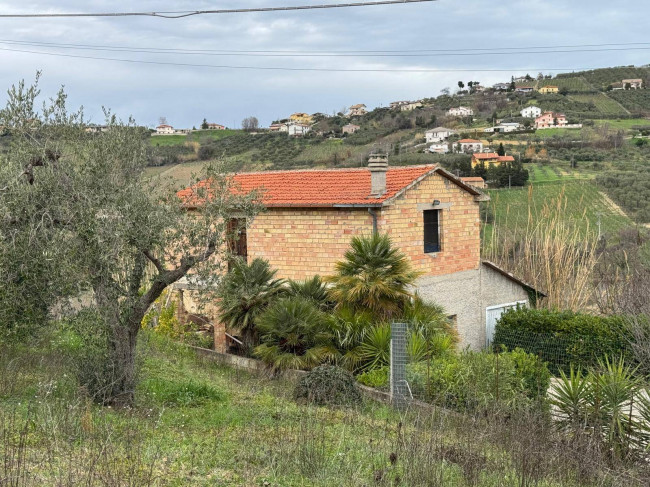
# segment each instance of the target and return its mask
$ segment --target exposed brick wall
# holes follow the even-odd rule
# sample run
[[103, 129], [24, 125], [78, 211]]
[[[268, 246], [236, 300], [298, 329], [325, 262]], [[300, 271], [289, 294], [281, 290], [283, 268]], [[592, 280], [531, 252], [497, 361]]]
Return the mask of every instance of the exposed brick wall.
[[[434, 174], [406, 192], [394, 205], [384, 210], [379, 223], [380, 231], [387, 232], [395, 243], [411, 260], [416, 269], [428, 275], [441, 275], [478, 268], [480, 261], [480, 227], [479, 204], [475, 202], [473, 196], [441, 176]], [[434, 254], [424, 254], [423, 211], [417, 206], [430, 204], [435, 200], [439, 200], [442, 206], [440, 227], [441, 239], [441, 252]]]
[[[407, 191], [391, 206], [382, 210], [378, 218], [380, 232], [388, 232], [393, 240], [411, 260], [415, 268], [427, 275], [439, 275], [478, 268], [480, 257], [480, 236], [479, 209], [474, 197], [438, 174], [434, 174]], [[278, 270], [278, 277], [297, 279], [303, 279], [317, 274], [328, 275], [333, 273], [335, 263], [342, 258], [353, 235], [370, 235], [372, 228], [372, 218], [366, 209], [271, 209], [259, 215], [248, 227], [248, 252], [249, 260], [259, 256], [270, 261], [271, 267]], [[423, 213], [417, 206], [429, 204], [436, 198], [444, 207], [441, 220], [442, 252], [428, 255], [423, 253]]]
[[296, 279], [308, 278], [317, 274], [328, 275], [333, 273], [335, 263], [341, 259], [348, 248], [352, 237], [356, 235], [370, 235], [372, 231], [372, 218], [366, 208], [354, 209], [280, 209], [272, 208], [257, 216], [247, 230], [248, 251], [249, 261], [257, 257], [267, 259], [270, 263], [271, 267], [278, 270], [277, 277]]

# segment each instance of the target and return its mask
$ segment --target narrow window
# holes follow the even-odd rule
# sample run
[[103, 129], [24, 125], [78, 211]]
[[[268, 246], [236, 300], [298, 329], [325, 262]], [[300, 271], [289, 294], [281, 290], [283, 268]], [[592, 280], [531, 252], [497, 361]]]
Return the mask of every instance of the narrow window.
[[440, 210], [426, 210], [423, 212], [424, 228], [424, 253], [431, 253], [440, 252], [441, 248], [440, 241]]
[[[246, 223], [245, 219], [234, 218], [228, 221], [227, 234], [227, 241], [229, 253], [233, 257], [240, 257], [245, 261], [247, 261], [247, 244]], [[228, 266], [228, 270], [231, 270], [232, 264], [231, 258], [229, 259]]]

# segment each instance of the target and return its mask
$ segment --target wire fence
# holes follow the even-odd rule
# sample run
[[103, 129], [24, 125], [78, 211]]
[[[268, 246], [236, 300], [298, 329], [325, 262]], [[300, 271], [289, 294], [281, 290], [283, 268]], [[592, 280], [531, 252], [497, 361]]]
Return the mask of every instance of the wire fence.
[[512, 330], [499, 330], [490, 348], [479, 353], [467, 351], [442, 350], [435, 343], [414, 339], [414, 332], [405, 324], [392, 324], [391, 329], [390, 388], [396, 406], [401, 407], [411, 399], [417, 399], [457, 410], [471, 410], [505, 402], [522, 402], [535, 400], [546, 395], [553, 377], [559, 377], [561, 372], [569, 373], [570, 368], [586, 370], [600, 367], [606, 358], [613, 359], [621, 358], [633, 368], [638, 366], [630, 347], [622, 336], [618, 341], [595, 336], [579, 335], [563, 336], [559, 334]]

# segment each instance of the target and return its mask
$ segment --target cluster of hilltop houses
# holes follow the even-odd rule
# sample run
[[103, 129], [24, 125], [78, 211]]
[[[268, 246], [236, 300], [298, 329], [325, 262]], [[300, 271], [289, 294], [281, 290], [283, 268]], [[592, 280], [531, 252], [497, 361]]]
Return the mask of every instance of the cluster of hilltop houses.
[[[151, 135], [187, 135], [198, 129], [177, 129], [170, 125], [165, 123], [161, 123], [155, 128], [155, 132]], [[227, 128], [225, 126], [220, 124], [214, 123], [207, 123], [207, 127], [201, 130], [224, 130]]]

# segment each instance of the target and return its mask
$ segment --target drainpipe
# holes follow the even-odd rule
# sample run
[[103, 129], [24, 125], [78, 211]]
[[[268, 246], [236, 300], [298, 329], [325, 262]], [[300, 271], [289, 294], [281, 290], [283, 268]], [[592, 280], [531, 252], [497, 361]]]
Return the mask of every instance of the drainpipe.
[[376, 211], [372, 208], [368, 208], [368, 213], [372, 216], [373, 222], [373, 235], [376, 235], [378, 232], [377, 215]]

